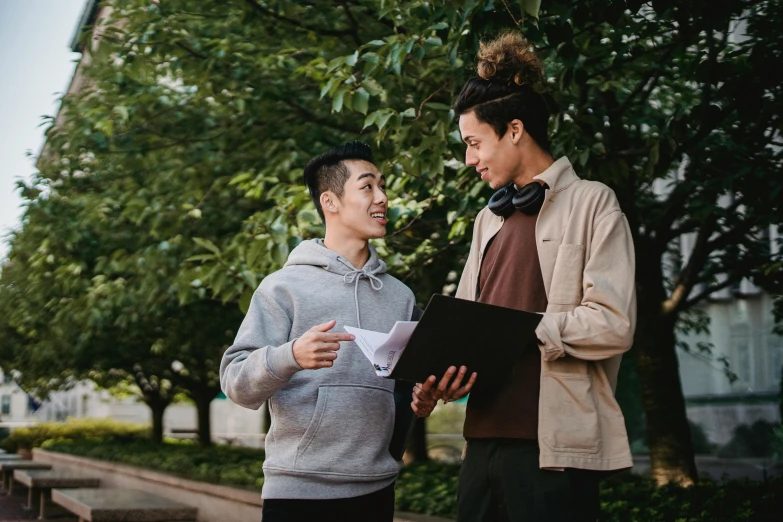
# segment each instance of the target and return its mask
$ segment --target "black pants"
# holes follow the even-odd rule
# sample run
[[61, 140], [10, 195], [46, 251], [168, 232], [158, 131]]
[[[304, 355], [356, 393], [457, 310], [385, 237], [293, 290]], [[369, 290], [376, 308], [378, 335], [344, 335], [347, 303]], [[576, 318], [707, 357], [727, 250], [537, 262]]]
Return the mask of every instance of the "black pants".
[[472, 439], [468, 441], [467, 453], [460, 472], [458, 496], [458, 522], [593, 522], [597, 520], [599, 508], [598, 473], [568, 468], [564, 471], [540, 470], [539, 465], [539, 448], [536, 441], [505, 439]]
[[281, 499], [266, 499], [263, 504], [262, 517], [263, 522], [392, 522], [394, 514], [394, 483], [381, 490], [360, 497], [321, 500]]

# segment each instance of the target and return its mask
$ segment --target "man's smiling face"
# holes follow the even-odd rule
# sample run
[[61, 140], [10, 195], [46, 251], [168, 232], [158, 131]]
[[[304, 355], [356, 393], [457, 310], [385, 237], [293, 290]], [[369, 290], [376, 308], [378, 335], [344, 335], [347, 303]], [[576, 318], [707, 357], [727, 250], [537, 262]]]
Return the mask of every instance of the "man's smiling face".
[[495, 130], [490, 124], [480, 121], [472, 110], [461, 115], [459, 119], [460, 134], [467, 145], [465, 163], [469, 166], [475, 167], [482, 180], [488, 182], [492, 188], [496, 190], [510, 183], [519, 170], [519, 153], [512, 142], [512, 136], [510, 132], [506, 132], [503, 137], [499, 138]]
[[345, 183], [342, 196], [333, 198], [336, 212], [331, 213], [327, 226], [336, 226], [346, 231], [350, 236], [365, 240], [384, 237], [386, 233], [386, 214], [388, 206], [385, 178], [373, 163], [360, 160], [348, 160], [344, 163], [350, 175]]

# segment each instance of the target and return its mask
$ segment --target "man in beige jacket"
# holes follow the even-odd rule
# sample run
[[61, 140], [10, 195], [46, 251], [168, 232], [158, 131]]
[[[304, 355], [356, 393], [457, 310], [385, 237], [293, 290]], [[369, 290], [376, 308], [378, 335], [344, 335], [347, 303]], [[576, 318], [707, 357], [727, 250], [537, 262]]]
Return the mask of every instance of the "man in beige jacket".
[[[481, 46], [478, 76], [466, 82], [455, 104], [461, 135], [467, 145], [466, 160], [497, 192], [476, 219], [470, 253], [457, 290], [457, 297], [544, 314], [536, 333], [539, 351], [520, 343], [520, 356], [512, 371], [512, 379], [498, 392], [473, 392], [468, 401], [464, 433], [467, 443], [459, 484], [459, 521], [595, 521], [598, 515], [598, 476], [603, 472], [631, 467], [632, 463], [623, 416], [614, 396], [621, 356], [632, 344], [636, 312], [633, 244], [629, 227], [612, 190], [598, 182], [580, 180], [566, 156], [555, 161], [549, 153], [547, 105], [534, 87], [542, 77], [541, 65], [523, 38], [511, 32]], [[436, 386], [434, 376], [414, 390], [414, 408], [420, 416], [430, 413], [438, 397], [447, 402], [465, 395], [463, 368], [452, 380], [453, 369]]]

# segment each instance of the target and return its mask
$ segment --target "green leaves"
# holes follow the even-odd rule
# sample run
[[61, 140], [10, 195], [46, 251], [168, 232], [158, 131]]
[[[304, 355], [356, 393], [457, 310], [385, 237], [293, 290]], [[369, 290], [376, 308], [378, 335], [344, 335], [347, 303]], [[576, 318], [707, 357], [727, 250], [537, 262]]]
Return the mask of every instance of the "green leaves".
[[[779, 219], [781, 188], [776, 179], [782, 152], [768, 147], [769, 136], [778, 134], [782, 80], [763, 65], [777, 62], [781, 51], [774, 21], [782, 16], [780, 5], [766, 1], [752, 7], [733, 0], [720, 9], [705, 5], [675, 12], [656, 4], [642, 12], [638, 3], [592, 3], [522, 0], [515, 2], [358, 1], [333, 9], [311, 9], [298, 2], [277, 1], [271, 15], [247, 2], [223, 3], [182, 0], [154, 10], [141, 0], [118, 0], [111, 37], [103, 40], [87, 73], [86, 92], [64, 100], [67, 118], [48, 134], [51, 159], [21, 192], [28, 201], [23, 230], [14, 236], [9, 265], [3, 268], [0, 300], [0, 355], [24, 371], [33, 387], [94, 364], [127, 368], [144, 359], [164, 374], [174, 361], [212, 360], [198, 375], [214, 383], [217, 354], [228, 345], [261, 279], [282, 266], [299, 241], [323, 235], [323, 227], [301, 179], [307, 160], [346, 140], [360, 139], [373, 144], [378, 166], [387, 178], [391, 204], [387, 237], [375, 242], [394, 274], [412, 287], [423, 305], [431, 294], [449, 288], [449, 273], [459, 273], [467, 255], [474, 217], [492, 193], [463, 162], [465, 150], [451, 108], [463, 83], [473, 75], [479, 41], [502, 30], [521, 31], [537, 48], [551, 80], [542, 89], [553, 110], [550, 128], [553, 156], [568, 156], [581, 177], [606, 182], [617, 194], [646, 262], [656, 263], [674, 247], [678, 234], [712, 226], [707, 260], [695, 270], [699, 284], [709, 284], [720, 271], [736, 278], [749, 275], [776, 284], [760, 267], [779, 266], [762, 247], [763, 228]], [[738, 43], [720, 37], [745, 12], [748, 38]], [[720, 205], [731, 196], [746, 210]]]
[[541, 0], [521, 0], [522, 6], [525, 12], [534, 18], [538, 19], [539, 15], [539, 11], [541, 6]]
[[193, 242], [199, 246], [208, 250], [219, 257], [221, 253], [219, 248], [211, 241], [207, 239], [198, 238], [197, 237], [192, 238]]
[[366, 116], [368, 110], [370, 95], [364, 88], [360, 88], [354, 93], [352, 105], [354, 111], [358, 112]]

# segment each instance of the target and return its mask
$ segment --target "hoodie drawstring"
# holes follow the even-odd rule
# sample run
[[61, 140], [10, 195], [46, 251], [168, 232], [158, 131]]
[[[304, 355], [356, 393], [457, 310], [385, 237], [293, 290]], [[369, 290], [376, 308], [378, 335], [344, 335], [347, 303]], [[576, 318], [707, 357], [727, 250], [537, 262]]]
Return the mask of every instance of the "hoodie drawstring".
[[377, 276], [370, 272], [363, 270], [355, 270], [344, 275], [344, 284], [355, 284], [355, 302], [357, 321], [357, 326], [361, 328], [359, 304], [358, 301], [358, 294], [359, 282], [363, 277], [368, 279], [373, 290], [379, 291], [383, 288], [383, 283]]

